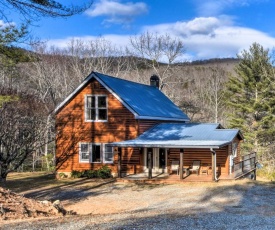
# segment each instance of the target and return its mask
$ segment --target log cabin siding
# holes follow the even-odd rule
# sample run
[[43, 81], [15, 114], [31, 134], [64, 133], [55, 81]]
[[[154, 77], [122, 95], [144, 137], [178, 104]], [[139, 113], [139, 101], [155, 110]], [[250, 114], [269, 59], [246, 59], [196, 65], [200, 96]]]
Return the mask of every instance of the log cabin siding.
[[161, 120], [138, 120], [139, 134], [139, 135], [143, 133], [154, 126], [161, 123], [186, 123], [183, 121], [177, 121]]
[[[200, 160], [201, 162], [201, 166], [204, 165], [211, 166], [212, 164], [212, 154], [210, 150], [211, 149], [184, 149], [183, 159], [183, 163], [184, 167], [191, 167], [194, 160]], [[228, 146], [227, 146], [220, 149], [216, 149], [216, 151], [217, 169], [220, 174], [228, 174], [229, 172], [228, 148]], [[168, 167], [170, 167], [172, 161], [177, 160], [175, 161], [180, 161], [180, 149], [170, 149], [168, 155]]]
[[[134, 116], [125, 106], [97, 81], [94, 79], [88, 84], [69, 102], [63, 108], [56, 116], [56, 129], [57, 133], [56, 140], [56, 148], [57, 168], [58, 172], [70, 172], [74, 170], [99, 169], [104, 163], [79, 163], [79, 143], [108, 143], [136, 138], [138, 134], [138, 125]], [[85, 121], [85, 95], [107, 95], [108, 118], [108, 122], [95, 122]], [[133, 164], [137, 164], [138, 160], [137, 150], [133, 151], [132, 147], [123, 150], [122, 155], [122, 165], [126, 164], [133, 160]], [[118, 167], [113, 164], [108, 164], [115, 173]], [[114, 157], [114, 163], [117, 159], [116, 154]]]
[[139, 130], [139, 135], [143, 133], [154, 126], [160, 123], [160, 121], [152, 120], [138, 120]]
[[237, 155], [234, 159], [234, 164], [235, 164], [241, 161], [241, 140], [240, 142], [239, 138], [236, 137], [233, 142], [237, 142], [238, 143], [237, 148]]

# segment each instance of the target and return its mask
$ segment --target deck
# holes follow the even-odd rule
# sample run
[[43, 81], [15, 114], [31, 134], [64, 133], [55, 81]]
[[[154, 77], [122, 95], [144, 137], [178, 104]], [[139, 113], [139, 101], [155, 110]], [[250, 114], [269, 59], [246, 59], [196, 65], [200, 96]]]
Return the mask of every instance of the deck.
[[[141, 183], [162, 184], [167, 184], [191, 182], [213, 182], [212, 179], [212, 175], [208, 175], [202, 174], [204, 175], [190, 174], [191, 175], [185, 177], [181, 180], [179, 175], [175, 174], [169, 174], [165, 173], [161, 174], [153, 174], [153, 175], [152, 179], [148, 179], [148, 174], [142, 173], [138, 174], [134, 174], [128, 175], [122, 178], [117, 178], [118, 183], [119, 182], [126, 182]], [[233, 180], [235, 179], [233, 175], [222, 175], [218, 177], [218, 180]]]

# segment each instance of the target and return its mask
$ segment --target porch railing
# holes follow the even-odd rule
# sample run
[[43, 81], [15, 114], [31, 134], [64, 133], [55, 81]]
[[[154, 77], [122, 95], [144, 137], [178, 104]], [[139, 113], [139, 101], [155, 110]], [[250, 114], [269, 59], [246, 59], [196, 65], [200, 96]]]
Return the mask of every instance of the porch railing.
[[242, 156], [242, 160], [238, 163], [234, 164], [234, 178], [237, 179], [244, 176], [245, 175], [255, 170], [256, 166], [256, 153], [254, 152], [249, 154], [248, 155]]

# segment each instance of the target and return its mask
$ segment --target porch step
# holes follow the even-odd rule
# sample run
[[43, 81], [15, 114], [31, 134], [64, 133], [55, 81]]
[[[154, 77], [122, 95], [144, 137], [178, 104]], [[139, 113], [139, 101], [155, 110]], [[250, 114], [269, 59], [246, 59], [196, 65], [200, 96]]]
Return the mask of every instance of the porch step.
[[[172, 184], [187, 183], [189, 182], [194, 183], [209, 182], [213, 182], [212, 179], [212, 175], [200, 175], [192, 174], [182, 180], [180, 180], [179, 175], [173, 174], [168, 175], [164, 177], [156, 177], [152, 179], [145, 178], [143, 174], [140, 178], [137, 173], [137, 175], [132, 175], [121, 178], [117, 178], [116, 181], [118, 182], [127, 183], [146, 184]], [[221, 181], [234, 181], [234, 178], [226, 177], [221, 175], [218, 179]]]

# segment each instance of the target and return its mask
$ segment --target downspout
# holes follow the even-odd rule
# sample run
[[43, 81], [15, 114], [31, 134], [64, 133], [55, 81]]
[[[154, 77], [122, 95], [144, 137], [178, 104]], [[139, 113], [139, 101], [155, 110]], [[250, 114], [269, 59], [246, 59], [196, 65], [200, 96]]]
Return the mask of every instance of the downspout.
[[214, 167], [212, 171], [213, 174], [214, 172], [214, 178], [216, 182], [218, 181], [216, 173], [216, 153], [214, 149], [212, 148], [210, 148], [210, 150], [212, 154], [214, 157]]

